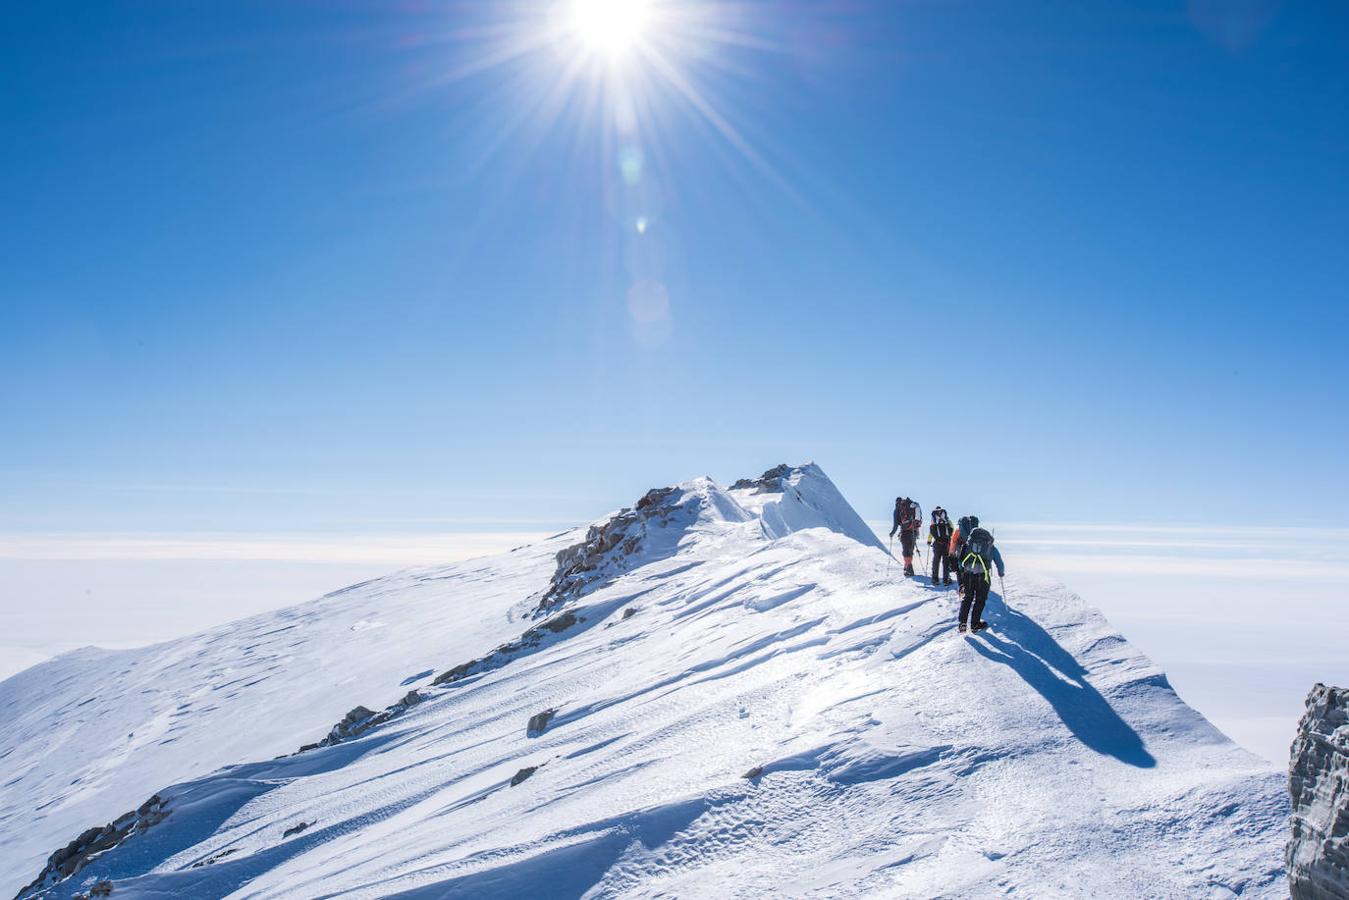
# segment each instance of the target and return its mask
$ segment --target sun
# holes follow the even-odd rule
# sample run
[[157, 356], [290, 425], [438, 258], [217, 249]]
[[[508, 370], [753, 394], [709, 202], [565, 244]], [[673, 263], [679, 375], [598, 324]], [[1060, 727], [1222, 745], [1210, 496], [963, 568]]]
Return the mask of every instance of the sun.
[[611, 62], [618, 62], [641, 45], [649, 25], [651, 0], [570, 0], [568, 23], [573, 35], [590, 51]]

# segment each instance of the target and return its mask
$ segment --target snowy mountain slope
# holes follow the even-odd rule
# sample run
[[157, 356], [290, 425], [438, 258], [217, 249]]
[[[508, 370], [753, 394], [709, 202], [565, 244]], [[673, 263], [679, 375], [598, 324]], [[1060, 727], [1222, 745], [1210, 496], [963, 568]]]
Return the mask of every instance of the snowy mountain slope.
[[446, 655], [468, 653], [519, 634], [524, 625], [511, 621], [510, 607], [552, 574], [554, 553], [576, 537], [571, 533], [497, 559], [402, 573], [348, 588], [310, 603], [258, 616], [162, 645], [126, 651], [79, 649], [0, 682], [0, 886], [13, 892], [32, 878], [49, 854], [84, 829], [140, 805], [157, 787], [212, 771], [228, 763], [292, 752], [302, 743], [319, 739], [357, 702], [383, 705], [386, 697], [427, 681]]
[[[532, 624], [544, 639], [523, 642], [517, 613], [534, 608], [564, 572], [542, 564], [564, 544], [591, 540], [579, 531], [539, 548], [472, 564], [476, 579], [454, 579], [457, 606], [488, 618], [472, 641], [445, 637], [464, 660], [439, 656], [436, 672], [458, 675], [420, 681], [420, 700], [357, 738], [271, 761], [275, 748], [236, 756], [245, 763], [172, 785], [164, 778], [115, 811], [131, 808], [157, 789], [168, 817], [102, 854], [44, 895], [65, 897], [103, 877], [113, 879], [118, 896], [653, 896], [980, 896], [1023, 891], [1035, 896], [1274, 896], [1282, 894], [1282, 828], [1288, 809], [1281, 775], [1232, 744], [1177, 698], [1160, 672], [1067, 590], [1029, 577], [1008, 581], [1011, 602], [990, 601], [991, 635], [955, 636], [952, 593], [886, 575], [887, 558], [819, 469], [803, 467], [726, 491], [703, 479], [656, 500], [666, 511], [593, 532], [600, 554], [563, 554], [600, 574]], [[445, 606], [387, 596], [378, 617], [425, 617]], [[351, 695], [330, 686], [340, 708], [369, 701], [374, 674]], [[421, 645], [410, 638], [359, 654], [410, 654]], [[420, 673], [420, 657], [383, 661], [385, 672]], [[111, 815], [76, 821], [47, 852]], [[392, 704], [408, 689], [390, 675], [382, 703]], [[271, 721], [266, 710], [252, 705], [234, 720]], [[470, 626], [451, 617], [431, 623], [443, 631]]]

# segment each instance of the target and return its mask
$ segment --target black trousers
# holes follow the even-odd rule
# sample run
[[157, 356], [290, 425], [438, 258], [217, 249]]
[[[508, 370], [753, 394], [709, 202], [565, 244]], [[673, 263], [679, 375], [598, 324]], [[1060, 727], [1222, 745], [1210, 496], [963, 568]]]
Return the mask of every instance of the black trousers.
[[982, 616], [991, 586], [991, 582], [987, 575], [979, 573], [965, 573], [961, 576], [964, 587], [964, 594], [960, 605], [959, 620], [962, 625], [968, 623], [972, 625], [982, 620]]
[[939, 568], [943, 571], [944, 579], [949, 581], [951, 567], [948, 547], [943, 546], [941, 542], [932, 543], [932, 580], [935, 584], [939, 579]]
[[916, 531], [901, 531], [900, 535], [902, 551], [902, 556], [907, 559], [913, 556], [916, 540]]

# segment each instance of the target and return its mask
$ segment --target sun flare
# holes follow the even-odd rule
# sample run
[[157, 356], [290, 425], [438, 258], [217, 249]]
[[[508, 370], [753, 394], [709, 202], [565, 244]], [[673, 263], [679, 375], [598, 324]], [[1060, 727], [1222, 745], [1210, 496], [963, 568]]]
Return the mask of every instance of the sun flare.
[[611, 61], [618, 61], [641, 44], [649, 23], [649, 0], [570, 0], [569, 25], [575, 37], [591, 51]]

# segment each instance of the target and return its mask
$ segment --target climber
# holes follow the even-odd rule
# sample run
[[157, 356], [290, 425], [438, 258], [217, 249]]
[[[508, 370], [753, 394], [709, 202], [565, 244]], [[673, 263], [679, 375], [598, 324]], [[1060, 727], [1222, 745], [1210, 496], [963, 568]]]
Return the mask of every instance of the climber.
[[952, 584], [951, 571], [950, 543], [953, 531], [952, 524], [946, 511], [938, 505], [932, 511], [927, 542], [930, 548], [932, 557], [932, 569], [931, 580], [934, 586], [938, 583], [940, 568], [941, 582], [945, 586]]
[[975, 526], [964, 536], [960, 570], [964, 588], [959, 614], [959, 631], [963, 633], [967, 629], [972, 633], [986, 629], [989, 625], [981, 618], [991, 587], [991, 577], [990, 566], [995, 566], [1000, 579], [1005, 575], [1004, 562], [991, 533], [982, 527]]
[[897, 531], [900, 536], [905, 576], [914, 576], [913, 557], [918, 529], [922, 527], [923, 517], [920, 505], [913, 499], [897, 496], [893, 516], [893, 526], [889, 536], [893, 538]]
[[977, 516], [962, 516], [951, 535], [948, 551], [948, 556], [951, 567], [955, 569], [958, 591], [958, 595], [964, 596], [964, 580], [961, 565], [963, 556], [964, 536], [979, 525], [979, 520]]

